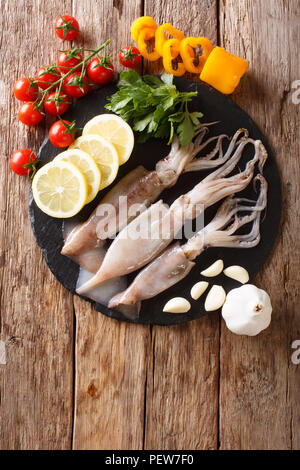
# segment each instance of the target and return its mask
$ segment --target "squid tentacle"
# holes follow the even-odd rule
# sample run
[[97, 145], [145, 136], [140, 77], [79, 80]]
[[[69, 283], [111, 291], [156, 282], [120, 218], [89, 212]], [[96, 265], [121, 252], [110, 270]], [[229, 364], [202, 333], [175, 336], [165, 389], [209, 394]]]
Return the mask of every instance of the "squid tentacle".
[[[207, 248], [211, 246], [238, 247], [255, 246], [259, 241], [259, 225], [262, 211], [266, 208], [267, 200], [267, 192], [268, 186], [265, 178], [261, 175], [255, 176], [255, 184], [258, 180], [261, 186], [260, 193], [257, 201], [253, 201], [242, 198], [227, 198], [220, 207], [214, 218], [205, 228], [192, 238], [184, 245], [183, 250], [190, 261], [197, 256], [197, 251], [200, 247]], [[248, 234], [234, 235], [237, 230], [253, 221], [252, 229]], [[243, 205], [244, 201], [252, 202], [252, 206]], [[244, 212], [249, 212], [243, 216], [239, 214]], [[199, 239], [201, 241], [199, 246]]]
[[[229, 139], [226, 134], [222, 134], [219, 136], [213, 137], [209, 139], [203, 144], [203, 148], [214, 140], [217, 140], [216, 146], [208, 155], [195, 160], [193, 159], [186, 167], [184, 171], [186, 172], [193, 171], [197, 171], [200, 169], [206, 169], [215, 167], [220, 165], [226, 162], [231, 156], [233, 151], [237, 145], [239, 143], [248, 138], [248, 131], [242, 128], [237, 130], [232, 138], [226, 151], [225, 155], [223, 155], [223, 149], [222, 147], [224, 139]], [[219, 153], [219, 157], [213, 160], [212, 160], [214, 156]], [[243, 136], [240, 138], [241, 134]]]

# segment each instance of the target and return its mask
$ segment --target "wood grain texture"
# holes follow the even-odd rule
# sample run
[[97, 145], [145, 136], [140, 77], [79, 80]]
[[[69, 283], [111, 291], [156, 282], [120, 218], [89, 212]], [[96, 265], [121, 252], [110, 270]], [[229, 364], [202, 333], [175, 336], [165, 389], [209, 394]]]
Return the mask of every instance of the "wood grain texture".
[[[27, 147], [37, 151], [45, 133], [43, 125], [30, 130], [17, 121], [17, 111], [20, 105], [12, 96], [12, 85], [18, 77], [35, 73], [38, 64], [49, 63], [54, 57], [54, 51], [61, 46], [56, 40], [52, 27], [53, 21], [62, 5], [61, 1], [36, 1], [0, 2], [0, 26], [2, 59], [0, 64], [1, 88], [1, 142], [2, 152], [0, 176], [1, 180], [0, 219], [0, 257], [1, 309], [0, 340], [6, 343], [6, 364], [0, 364], [0, 449], [62, 449], [71, 447], [73, 376], [73, 316], [72, 297], [52, 276], [36, 244], [31, 230], [27, 207], [29, 185], [27, 179], [15, 175], [9, 170], [8, 157], [17, 148]], [[69, 9], [72, 4], [64, 1], [64, 8]]]
[[[74, 449], [141, 449], [143, 445], [144, 425], [144, 397], [146, 374], [146, 362], [149, 346], [149, 327], [116, 322], [93, 311], [87, 303], [76, 297], [74, 301], [76, 317], [76, 377], [74, 434], [73, 445]], [[130, 25], [134, 18], [141, 15], [141, 3], [137, 1], [123, 2], [99, 1], [87, 2], [73, 1], [73, 14], [79, 18], [94, 18], [88, 29], [88, 34], [84, 34], [84, 46], [93, 47], [111, 37], [111, 47], [114, 57], [114, 63], [118, 71], [117, 53], [121, 47], [130, 42]]]
[[77, 324], [76, 339], [76, 400], [73, 449], [142, 449], [143, 445], [144, 425], [144, 395], [146, 375], [146, 359], [149, 348], [149, 328], [138, 325], [131, 325], [108, 318], [98, 313], [84, 303], [81, 305], [76, 301], [75, 307]]
[[[188, 324], [170, 328], [152, 327], [152, 343], [147, 375], [146, 426], [145, 449], [216, 449], [218, 445], [218, 385], [219, 363], [219, 319], [216, 313]], [[168, 21], [190, 36], [199, 34], [199, 20], [201, 24], [201, 35], [208, 36], [216, 45], [217, 37], [217, 14], [216, 1], [201, 1], [201, 16], [199, 10], [199, 0], [185, 2], [171, 1], [163, 1], [145, 0], [145, 15], [153, 16], [158, 25]], [[147, 71], [154, 73], [160, 71], [161, 65], [153, 64], [148, 64]]]
[[230, 333], [222, 322], [221, 347], [220, 402], [220, 441], [222, 449], [282, 449], [299, 448], [299, 422], [300, 414], [299, 401], [296, 396], [300, 388], [299, 367], [291, 363], [291, 346], [292, 340], [300, 338], [300, 324], [298, 308], [299, 264], [300, 260], [299, 239], [300, 221], [297, 215], [300, 210], [299, 185], [299, 106], [292, 102], [292, 82], [299, 78], [300, 63], [299, 56], [293, 52], [299, 41], [299, 1], [273, 0], [269, 2], [244, 0], [239, 1], [227, 0], [220, 3], [220, 43], [230, 51], [246, 57], [252, 65], [247, 78], [233, 98], [253, 117], [264, 132], [273, 148], [282, 178], [283, 208], [281, 231], [272, 255], [255, 282], [270, 293], [274, 310], [271, 327], [256, 338], [241, 338]]

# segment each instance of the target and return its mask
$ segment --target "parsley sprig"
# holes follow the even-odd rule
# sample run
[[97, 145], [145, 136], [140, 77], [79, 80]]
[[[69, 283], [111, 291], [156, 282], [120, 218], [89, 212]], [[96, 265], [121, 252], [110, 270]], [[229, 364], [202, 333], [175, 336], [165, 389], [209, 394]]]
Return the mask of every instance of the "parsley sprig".
[[168, 74], [161, 75], [161, 77], [146, 75], [142, 77], [134, 70], [121, 72], [119, 81], [117, 85], [119, 89], [115, 94], [108, 98], [108, 102], [105, 108], [121, 116], [123, 119], [132, 124], [134, 130], [139, 133], [139, 141], [144, 142], [151, 137], [160, 138], [166, 138], [170, 144], [175, 133], [179, 137], [181, 145], [184, 146], [191, 142], [195, 133], [195, 127], [200, 124], [199, 118], [204, 115], [200, 112], [190, 112], [188, 109], [188, 104], [197, 94], [197, 92], [179, 92], [173, 82], [173, 76]]

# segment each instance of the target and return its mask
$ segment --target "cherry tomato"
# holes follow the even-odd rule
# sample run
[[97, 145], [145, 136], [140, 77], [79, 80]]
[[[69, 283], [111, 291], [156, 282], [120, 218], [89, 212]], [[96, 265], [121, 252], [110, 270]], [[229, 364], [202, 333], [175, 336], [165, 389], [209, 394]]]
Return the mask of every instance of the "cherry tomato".
[[35, 101], [38, 95], [38, 90], [36, 85], [32, 85], [32, 80], [26, 77], [25, 77], [18, 79], [14, 85], [14, 89], [13, 90], [15, 98], [21, 101]]
[[14, 152], [11, 156], [9, 161], [10, 167], [15, 174], [22, 175], [29, 175], [33, 172], [35, 173], [36, 169], [35, 166], [37, 162], [35, 154], [31, 150], [27, 149], [19, 149]]
[[65, 78], [64, 83], [64, 90], [67, 95], [74, 98], [80, 98], [84, 96], [89, 90], [89, 88], [90, 90], [88, 77], [85, 74], [81, 80], [81, 72], [73, 72]]
[[[63, 73], [67, 73], [70, 69], [70, 68], [74, 67], [80, 63], [83, 59], [83, 56], [76, 50], [78, 49], [71, 49], [73, 50], [68, 50], [60, 52], [57, 59], [57, 63], [58, 67]], [[81, 71], [82, 67], [78, 67], [77, 71]]]
[[77, 21], [73, 16], [69, 15], [62, 15], [56, 20], [55, 25], [55, 32], [60, 39], [66, 40], [70, 40], [70, 41], [76, 38], [79, 33], [79, 25]]
[[[36, 80], [38, 83], [38, 87], [44, 90], [48, 88], [61, 77], [61, 74], [58, 68], [54, 66], [44, 67], [43, 66], [37, 71], [36, 76]], [[54, 86], [51, 88], [53, 89], [57, 88], [58, 84]]]
[[89, 62], [87, 69], [87, 74], [90, 79], [95, 83], [100, 84], [105, 84], [111, 81], [113, 74], [114, 69], [112, 64], [108, 58], [102, 58], [96, 57]]
[[71, 145], [75, 138], [75, 134], [76, 130], [72, 131], [72, 127], [76, 123], [71, 123], [66, 120], [59, 120], [54, 123], [51, 127], [49, 131], [49, 138], [52, 144], [57, 147], [62, 148]]
[[65, 94], [66, 93], [60, 92], [58, 95], [56, 92], [52, 92], [47, 95], [47, 96], [44, 102], [44, 108], [47, 113], [54, 116], [61, 115], [67, 111], [70, 106], [71, 102], [70, 98]]
[[122, 65], [128, 68], [133, 68], [139, 65], [141, 60], [141, 56], [139, 50], [134, 46], [130, 45], [123, 48], [119, 51], [119, 60]]
[[35, 109], [34, 110], [35, 106], [33, 102], [24, 102], [21, 106], [19, 110], [18, 115], [19, 119], [23, 124], [31, 126], [38, 124], [43, 119], [43, 115], [39, 110]]

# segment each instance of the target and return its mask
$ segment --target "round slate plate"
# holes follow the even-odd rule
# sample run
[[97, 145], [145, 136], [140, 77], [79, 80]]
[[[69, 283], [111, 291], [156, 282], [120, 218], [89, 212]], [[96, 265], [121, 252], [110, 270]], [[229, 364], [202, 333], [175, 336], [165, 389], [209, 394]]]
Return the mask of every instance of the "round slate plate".
[[[265, 167], [264, 174], [269, 184], [267, 210], [261, 225], [261, 241], [256, 248], [247, 249], [210, 248], [197, 258], [197, 263], [185, 279], [154, 298], [143, 302], [137, 322], [147, 324], [173, 325], [199, 318], [206, 314], [204, 307], [205, 294], [197, 302], [190, 299], [190, 290], [194, 283], [202, 279], [200, 272], [217, 259], [222, 258], [226, 266], [235, 264], [244, 266], [248, 270], [251, 280], [258, 273], [271, 251], [277, 232], [280, 218], [281, 202], [280, 180], [276, 164], [265, 138], [253, 120], [229, 98], [205, 84], [199, 84], [177, 77], [174, 82], [180, 91], [198, 91], [198, 95], [190, 105], [190, 109], [202, 111], [204, 115], [203, 122], [221, 121], [210, 129], [210, 135], [218, 135], [222, 133], [232, 136], [238, 128], [246, 128], [252, 138], [262, 140], [268, 151], [269, 157]], [[74, 294], [78, 273], [78, 266], [68, 258], [60, 254], [63, 243], [62, 226], [64, 221], [49, 217], [38, 209], [30, 194], [29, 210], [33, 231], [38, 244], [42, 249], [48, 266], [63, 286]], [[76, 119], [77, 127], [83, 127], [86, 122], [94, 116], [106, 112], [104, 108], [108, 96], [116, 91], [116, 86], [112, 84], [88, 95], [77, 102], [64, 116], [68, 120]], [[165, 142], [153, 139], [145, 144], [136, 143], [131, 157], [127, 163], [120, 168], [117, 181], [140, 163], [150, 170], [154, 169], [156, 162], [168, 154], [169, 148]], [[175, 186], [163, 192], [162, 197], [166, 203], [171, 203], [177, 197], [186, 192], [207, 175], [206, 171], [183, 174]], [[191, 310], [185, 314], [171, 314], [161, 311], [167, 300], [178, 295], [185, 297], [191, 301]], [[52, 159], [61, 151], [51, 145], [48, 137], [41, 146], [38, 157], [44, 164]], [[215, 278], [210, 279], [210, 286], [214, 283], [222, 285], [227, 292], [240, 284], [222, 274]], [[94, 302], [92, 302], [95, 309], [104, 314], [119, 320], [127, 320], [121, 313]], [[101, 192], [96, 199], [82, 210], [77, 219], [81, 221], [86, 219], [99, 202], [105, 193]], [[245, 162], [251, 158], [254, 150], [249, 148], [249, 155], [246, 151], [238, 167], [244, 169]], [[215, 206], [206, 211], [205, 216], [206, 223], [213, 217], [217, 207]], [[242, 194], [248, 197], [256, 198], [251, 184]], [[134, 278], [135, 272], [128, 277], [128, 282]]]

